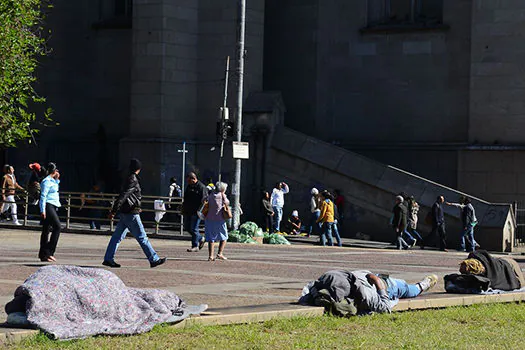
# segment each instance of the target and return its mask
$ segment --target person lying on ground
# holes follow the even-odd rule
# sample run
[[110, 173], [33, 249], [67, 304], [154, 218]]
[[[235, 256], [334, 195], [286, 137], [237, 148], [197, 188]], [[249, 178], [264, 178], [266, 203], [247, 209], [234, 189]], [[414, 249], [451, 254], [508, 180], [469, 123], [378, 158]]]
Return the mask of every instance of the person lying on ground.
[[390, 313], [400, 299], [416, 297], [422, 293], [427, 291], [436, 285], [438, 277], [434, 275], [429, 275], [416, 284], [409, 284], [405, 280], [392, 278], [388, 275], [376, 274], [365, 270], [359, 271], [333, 270], [325, 273], [316, 281], [309, 284], [303, 291], [303, 295], [298, 302], [309, 305], [324, 306], [327, 312], [340, 316], [349, 316], [359, 314], [368, 314], [373, 312], [382, 313]]
[[525, 287], [525, 278], [518, 263], [513, 259], [509, 257], [494, 257], [484, 250], [478, 250], [469, 254], [466, 260], [461, 261], [459, 268], [460, 274], [451, 274], [444, 277], [446, 291], [453, 293], [463, 293], [474, 294], [486, 291], [490, 289], [496, 290], [509, 291], [520, 289]]

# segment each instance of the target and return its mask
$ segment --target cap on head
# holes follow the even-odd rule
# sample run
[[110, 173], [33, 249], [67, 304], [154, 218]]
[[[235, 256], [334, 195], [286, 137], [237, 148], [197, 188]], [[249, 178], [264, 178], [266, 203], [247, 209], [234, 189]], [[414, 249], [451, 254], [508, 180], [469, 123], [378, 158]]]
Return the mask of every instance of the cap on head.
[[33, 163], [29, 165], [29, 168], [38, 172], [42, 171], [41, 170], [41, 165], [38, 163]]
[[295, 210], [292, 212], [292, 216], [294, 217], [298, 217], [298, 212], [299, 211]]
[[130, 161], [129, 168], [130, 172], [134, 172], [142, 168], [142, 164], [139, 159], [135, 158], [132, 158]]
[[312, 188], [311, 190], [311, 194], [314, 195], [318, 195], [319, 193], [318, 189], [316, 188]]
[[397, 196], [396, 197], [396, 201], [400, 202], [398, 203], [402, 203], [404, 202], [404, 198], [400, 195], [399, 195]]

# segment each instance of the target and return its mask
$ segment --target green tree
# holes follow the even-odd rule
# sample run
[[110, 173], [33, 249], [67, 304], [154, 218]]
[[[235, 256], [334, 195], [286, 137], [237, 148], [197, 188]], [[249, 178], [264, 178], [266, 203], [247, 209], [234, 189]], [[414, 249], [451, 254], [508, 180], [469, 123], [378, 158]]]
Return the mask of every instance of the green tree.
[[42, 105], [45, 101], [43, 97], [38, 95], [33, 86], [36, 79], [35, 71], [38, 65], [38, 59], [47, 54], [43, 23], [44, 11], [52, 6], [42, 0], [0, 0], [0, 148], [13, 147], [19, 141], [31, 139], [33, 133], [37, 133], [41, 127], [51, 122], [50, 115], [51, 109], [37, 115], [34, 111], [38, 105]]

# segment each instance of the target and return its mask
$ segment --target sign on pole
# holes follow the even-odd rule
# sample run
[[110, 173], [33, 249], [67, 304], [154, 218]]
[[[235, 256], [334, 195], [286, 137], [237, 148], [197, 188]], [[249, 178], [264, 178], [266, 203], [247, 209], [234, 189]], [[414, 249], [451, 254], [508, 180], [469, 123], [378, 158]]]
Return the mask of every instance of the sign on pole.
[[247, 142], [233, 142], [233, 158], [240, 159], [249, 159], [249, 143]]

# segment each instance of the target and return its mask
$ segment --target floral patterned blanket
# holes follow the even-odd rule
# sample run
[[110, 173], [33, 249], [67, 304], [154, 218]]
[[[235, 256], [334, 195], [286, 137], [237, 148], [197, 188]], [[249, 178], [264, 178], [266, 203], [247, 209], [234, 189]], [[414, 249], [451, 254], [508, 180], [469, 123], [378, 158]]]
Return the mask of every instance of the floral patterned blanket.
[[177, 322], [193, 314], [199, 314], [207, 309], [207, 305], [189, 306], [174, 293], [170, 291], [129, 288], [112, 272], [99, 268], [83, 268], [75, 266], [45, 266], [36, 271], [15, 292], [15, 297], [23, 293], [29, 297], [26, 306], [27, 319], [32, 324], [60, 340], [83, 338], [94, 335], [126, 335], [142, 333], [151, 330], [156, 323]]

